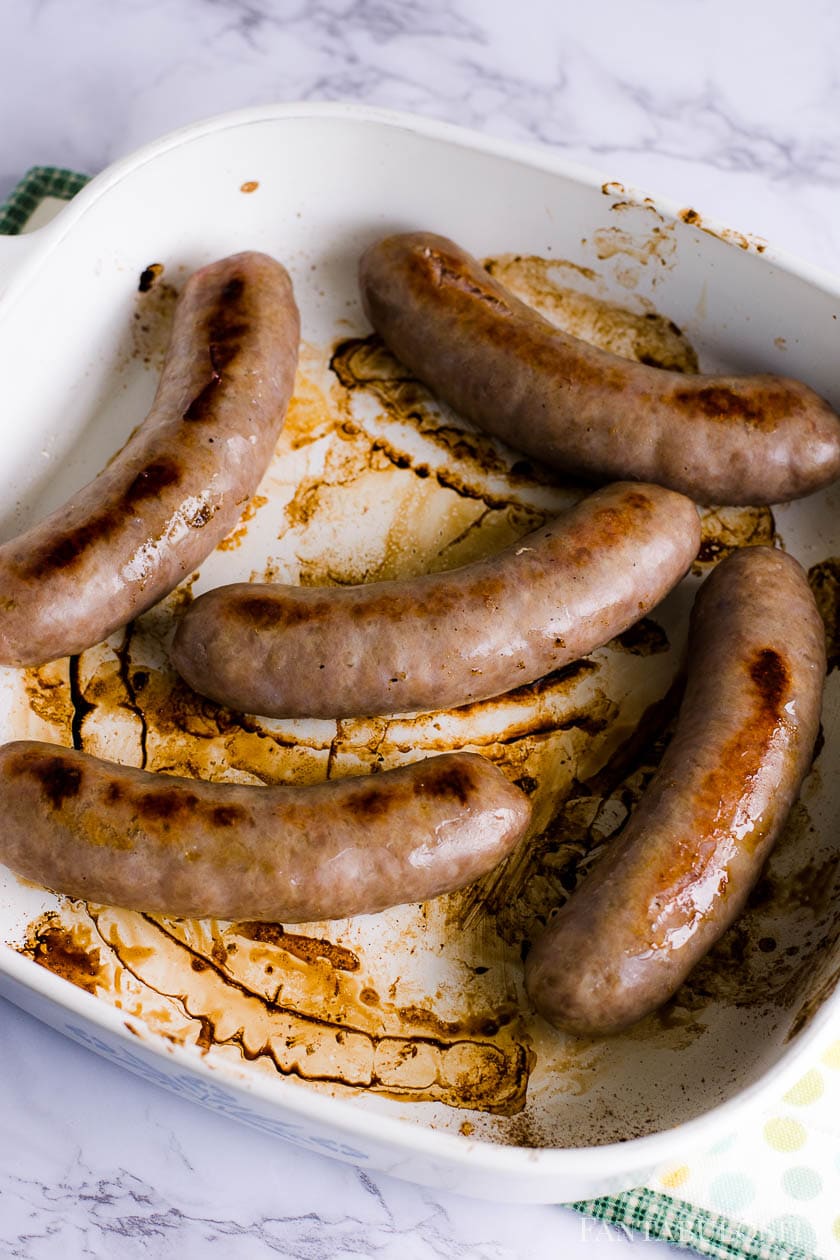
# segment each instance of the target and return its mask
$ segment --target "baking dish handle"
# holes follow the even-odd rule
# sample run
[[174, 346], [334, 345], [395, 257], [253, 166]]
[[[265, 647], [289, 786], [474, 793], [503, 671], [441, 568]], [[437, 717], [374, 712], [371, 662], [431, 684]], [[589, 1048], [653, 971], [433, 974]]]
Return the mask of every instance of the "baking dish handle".
[[4, 296], [16, 274], [34, 247], [40, 240], [40, 230], [22, 235], [0, 235], [0, 300]]

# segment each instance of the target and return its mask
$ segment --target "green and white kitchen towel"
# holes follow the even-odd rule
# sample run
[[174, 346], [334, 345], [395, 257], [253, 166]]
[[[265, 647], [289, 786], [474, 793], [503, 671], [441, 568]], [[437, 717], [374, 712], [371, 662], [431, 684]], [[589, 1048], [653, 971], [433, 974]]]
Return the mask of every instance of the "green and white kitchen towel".
[[[623, 1194], [577, 1203], [574, 1208], [591, 1218], [589, 1236], [628, 1229], [650, 1238], [672, 1242], [722, 1260], [840, 1260], [840, 1036], [790, 1090], [763, 1113], [706, 1152], [658, 1171], [646, 1186]], [[55, 202], [72, 198], [88, 180], [84, 175], [50, 166], [32, 168], [0, 209], [0, 233], [15, 234], [46, 220]]]

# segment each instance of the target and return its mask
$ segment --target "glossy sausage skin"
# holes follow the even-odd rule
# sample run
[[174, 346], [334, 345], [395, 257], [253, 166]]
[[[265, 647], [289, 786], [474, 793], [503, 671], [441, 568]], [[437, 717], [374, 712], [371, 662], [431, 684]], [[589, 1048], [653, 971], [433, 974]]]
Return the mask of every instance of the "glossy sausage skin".
[[150, 413], [110, 464], [72, 499], [30, 530], [0, 546], [0, 665], [37, 665], [92, 646], [158, 601], [198, 565], [233, 526], [258, 485], [273, 452], [293, 386], [299, 343], [299, 319], [289, 276], [281, 265], [262, 253], [241, 253], [208, 266], [191, 276], [178, 302], [166, 361]]
[[379, 911], [392, 905], [425, 900], [468, 883], [499, 863], [523, 835], [531, 812], [526, 796], [487, 760], [472, 753], [450, 753], [371, 776], [333, 780], [312, 786], [257, 786], [203, 782], [121, 767], [75, 750], [23, 740], [0, 747], [0, 788], [3, 794], [4, 825], [0, 837], [0, 859], [17, 874], [74, 897], [175, 916], [264, 919], [285, 922], [303, 922]]
[[235, 709], [273, 716], [338, 717], [445, 708], [484, 699], [529, 682], [596, 648], [637, 621], [677, 583], [696, 555], [700, 539], [699, 517], [692, 501], [660, 487], [632, 483], [612, 485], [590, 496], [555, 521], [488, 558], [453, 571], [351, 587], [310, 588], [242, 583], [213, 590], [196, 599], [181, 620], [173, 644], [172, 663], [194, 689]]
[[840, 421], [826, 402], [800, 381], [768, 375], [737, 377], [689, 376], [630, 361], [594, 347], [556, 328], [494, 281], [472, 257], [446, 238], [420, 232], [389, 237], [369, 247], [360, 261], [360, 282], [364, 308], [371, 322], [395, 356], [456, 411], [512, 446], [555, 468], [600, 481], [630, 478], [664, 484], [706, 504], [761, 504], [784, 501], [810, 493], [840, 476]]
[[687, 686], [676, 731], [659, 768], [627, 826], [549, 925], [526, 959], [526, 987], [538, 1011], [559, 1028], [582, 1035], [612, 1034], [628, 1026], [663, 1004], [740, 913], [791, 808], [810, 765], [819, 724], [825, 669], [824, 629], [805, 576], [797, 562], [780, 551], [760, 547], [743, 549], [724, 560], [700, 590], [691, 621]]

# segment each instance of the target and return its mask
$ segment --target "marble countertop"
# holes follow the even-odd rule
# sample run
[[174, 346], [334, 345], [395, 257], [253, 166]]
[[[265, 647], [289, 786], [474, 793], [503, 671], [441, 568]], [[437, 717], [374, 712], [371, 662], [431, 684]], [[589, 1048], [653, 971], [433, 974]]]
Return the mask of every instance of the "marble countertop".
[[[661, 192], [840, 273], [840, 85], [835, 52], [840, 43], [840, 11], [832, 0], [742, 0], [736, 7], [717, 0], [642, 0], [573, 7], [545, 0], [303, 0], [122, 0], [21, 0], [5, 8], [0, 63], [0, 199], [32, 164], [58, 164], [93, 173], [149, 138], [202, 116], [265, 101], [342, 99], [415, 111], [499, 135], [545, 143], [628, 184]], [[489, 1260], [570, 1255], [617, 1257], [640, 1245], [561, 1208], [481, 1204], [358, 1171], [251, 1132], [123, 1073], [5, 1003], [0, 1003], [0, 1103], [5, 1137], [0, 1148], [0, 1254], [17, 1257], [242, 1257], [480, 1257]]]

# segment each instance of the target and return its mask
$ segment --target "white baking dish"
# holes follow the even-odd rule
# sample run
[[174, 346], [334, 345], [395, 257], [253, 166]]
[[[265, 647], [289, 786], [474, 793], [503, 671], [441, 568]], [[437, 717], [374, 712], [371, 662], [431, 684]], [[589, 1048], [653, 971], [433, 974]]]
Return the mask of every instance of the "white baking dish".
[[[368, 918], [265, 934], [242, 925], [180, 924], [65, 902], [4, 874], [0, 888], [0, 991], [69, 1036], [164, 1086], [288, 1140], [427, 1184], [508, 1200], [562, 1201], [620, 1189], [689, 1147], [710, 1143], [792, 1075], [839, 1011], [840, 907], [831, 908], [840, 794], [821, 754], [753, 907], [664, 1014], [607, 1043], [566, 1041], [528, 1013], [521, 986], [520, 943], [559, 895], [568, 866], [617, 826], [655, 754], [643, 753], [612, 783], [597, 771], [646, 714], [653, 744], [663, 725], [647, 708], [665, 693], [679, 660], [687, 611], [698, 578], [725, 546], [774, 537], [817, 572], [824, 606], [833, 609], [840, 494], [835, 487], [796, 506], [706, 514], [706, 558], [635, 641], [605, 649], [582, 669], [472, 710], [385, 722], [241, 722], [185, 695], [166, 670], [166, 645], [183, 593], [79, 660], [0, 675], [0, 737], [80, 738], [89, 751], [150, 768], [259, 782], [367, 771], [447, 747], [478, 747], [534, 791], [539, 835], [530, 850], [477, 890]], [[178, 131], [103, 172], [51, 224], [24, 238], [0, 238], [1, 538], [10, 537], [94, 475], [142, 417], [154, 391], [174, 289], [195, 266], [243, 248], [266, 249], [290, 266], [302, 312], [304, 342], [299, 389], [275, 460], [240, 530], [205, 563], [191, 590], [253, 574], [305, 581], [353, 581], [452, 565], [525, 531], [582, 490], [554, 484], [390, 374], [368, 341], [355, 286], [355, 262], [364, 245], [387, 231], [422, 227], [453, 236], [559, 321], [622, 351], [690, 363], [693, 345], [703, 369], [772, 370], [800, 376], [837, 403], [839, 282], [760, 243], [538, 152], [422, 120], [348, 106], [262, 107]], [[829, 677], [824, 720], [827, 751], [840, 740], [836, 677]], [[165, 269], [144, 293], [137, 281], [152, 262]]]

